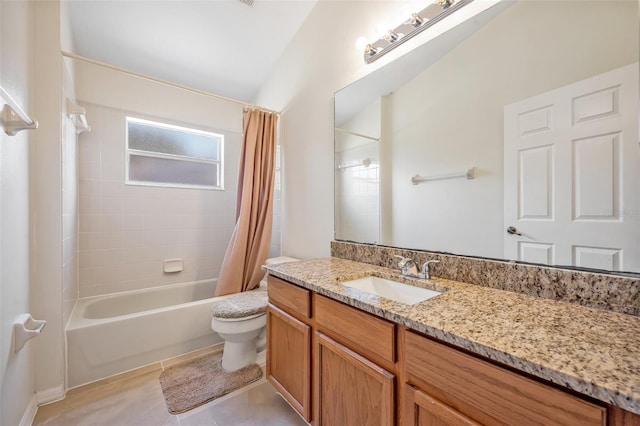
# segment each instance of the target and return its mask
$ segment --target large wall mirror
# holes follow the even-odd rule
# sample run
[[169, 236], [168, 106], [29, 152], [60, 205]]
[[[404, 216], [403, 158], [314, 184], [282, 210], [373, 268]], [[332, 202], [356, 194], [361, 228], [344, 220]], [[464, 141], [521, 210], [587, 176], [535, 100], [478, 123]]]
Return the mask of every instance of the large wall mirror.
[[525, 0], [517, 2], [500, 2], [480, 14], [335, 93], [335, 238], [343, 240], [490, 258], [622, 272], [640, 272], [640, 149], [638, 135], [638, 1], [612, 1], [545, 1]]

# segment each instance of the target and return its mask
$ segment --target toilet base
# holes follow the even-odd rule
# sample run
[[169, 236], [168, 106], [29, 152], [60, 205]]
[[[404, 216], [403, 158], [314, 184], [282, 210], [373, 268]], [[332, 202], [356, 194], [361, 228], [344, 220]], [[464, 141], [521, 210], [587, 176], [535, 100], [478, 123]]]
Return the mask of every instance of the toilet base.
[[223, 350], [222, 365], [223, 369], [227, 371], [234, 371], [256, 362], [257, 356], [256, 343], [255, 339], [247, 341], [239, 342], [225, 341]]

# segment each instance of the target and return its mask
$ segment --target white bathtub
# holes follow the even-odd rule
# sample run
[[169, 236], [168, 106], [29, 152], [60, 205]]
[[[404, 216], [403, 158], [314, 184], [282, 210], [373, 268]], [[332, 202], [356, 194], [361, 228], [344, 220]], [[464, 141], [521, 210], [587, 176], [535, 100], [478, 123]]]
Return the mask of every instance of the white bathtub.
[[218, 343], [223, 341], [210, 327], [212, 302], [218, 298], [211, 297], [214, 293], [217, 280], [207, 280], [136, 291], [79, 299], [66, 329], [67, 343], [68, 387], [71, 388]]

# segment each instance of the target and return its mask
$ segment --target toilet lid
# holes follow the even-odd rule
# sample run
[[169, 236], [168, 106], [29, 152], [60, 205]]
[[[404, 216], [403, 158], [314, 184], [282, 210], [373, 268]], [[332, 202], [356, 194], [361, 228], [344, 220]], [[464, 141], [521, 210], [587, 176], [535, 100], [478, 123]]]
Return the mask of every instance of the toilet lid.
[[221, 318], [243, 318], [249, 316], [265, 313], [268, 301], [268, 296], [266, 291], [248, 291], [231, 295], [215, 301], [212, 306], [212, 317]]

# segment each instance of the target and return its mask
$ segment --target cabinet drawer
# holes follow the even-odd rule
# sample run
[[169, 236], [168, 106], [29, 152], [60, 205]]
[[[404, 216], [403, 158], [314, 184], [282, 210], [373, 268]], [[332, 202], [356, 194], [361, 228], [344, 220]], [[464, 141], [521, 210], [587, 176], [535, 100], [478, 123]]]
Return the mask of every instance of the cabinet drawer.
[[588, 402], [548, 385], [533, 380], [411, 332], [407, 332], [405, 341], [407, 380], [444, 403], [474, 420], [486, 425], [601, 425], [605, 424], [606, 409]]
[[382, 360], [394, 363], [396, 359], [395, 340], [395, 324], [379, 318], [367, 313], [320, 295], [314, 293], [314, 313], [318, 326], [325, 330], [333, 332], [333, 335], [346, 339], [359, 353], [375, 361]]
[[268, 276], [268, 294], [270, 302], [290, 313], [306, 319], [310, 318], [311, 314], [311, 292], [308, 290], [295, 285], [273, 276]]

